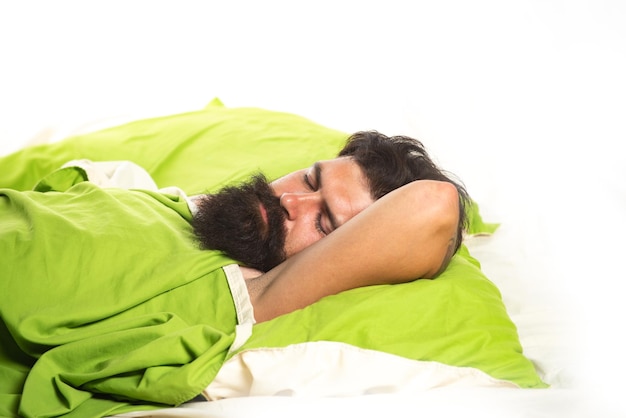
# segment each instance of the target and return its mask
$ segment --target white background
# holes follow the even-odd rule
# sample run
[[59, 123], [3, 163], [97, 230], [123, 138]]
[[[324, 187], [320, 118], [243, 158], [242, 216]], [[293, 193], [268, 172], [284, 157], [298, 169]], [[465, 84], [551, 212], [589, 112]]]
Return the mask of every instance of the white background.
[[517, 225], [525, 241], [519, 263], [529, 279], [528, 287], [536, 286], [565, 307], [581, 337], [573, 349], [584, 353], [581, 378], [596, 392], [617, 394], [623, 374], [624, 283], [626, 192], [626, 159], [622, 153], [626, 135], [626, 2], [618, 0], [552, 0], [326, 1], [131, 1], [0, 1], [0, 149], [4, 154], [23, 145], [25, 139], [108, 118], [156, 116], [199, 109], [217, 96], [228, 106], [253, 106], [296, 113], [346, 132], [367, 129], [419, 137], [443, 166], [461, 177], [481, 207], [485, 220]]

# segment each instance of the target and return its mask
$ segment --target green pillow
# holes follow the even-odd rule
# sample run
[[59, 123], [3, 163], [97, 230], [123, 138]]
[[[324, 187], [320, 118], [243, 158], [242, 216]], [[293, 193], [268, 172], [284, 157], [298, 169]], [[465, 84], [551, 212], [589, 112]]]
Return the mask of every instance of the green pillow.
[[[255, 326], [253, 335], [241, 349], [232, 355], [262, 347], [281, 347], [313, 341], [333, 341], [413, 359], [440, 362], [451, 366], [476, 368], [496, 378], [511, 382], [521, 387], [545, 387], [531, 362], [523, 355], [516, 328], [507, 313], [498, 290], [482, 273], [479, 264], [463, 249], [455, 256], [449, 268], [436, 280], [423, 280], [401, 285], [367, 287], [328, 297], [309, 307]], [[317, 160], [333, 158], [349, 135], [296, 115], [256, 108], [226, 108], [216, 99], [206, 108], [198, 111], [138, 121], [92, 133], [69, 138], [63, 141], [24, 149], [0, 159], [0, 186], [24, 190], [30, 189], [43, 177], [69, 160], [86, 158], [94, 161], [130, 160], [145, 168], [153, 177], [159, 187], [178, 186], [190, 194], [215, 190], [227, 183], [243, 180], [253, 172], [262, 171], [271, 179], [310, 165]], [[470, 233], [492, 233], [496, 226], [482, 222], [477, 205], [469, 209]]]
[[[320, 341], [335, 341], [367, 349], [377, 350], [415, 360], [434, 361], [453, 366], [477, 368], [496, 379], [507, 381], [526, 388], [546, 387], [537, 374], [533, 365], [523, 354], [516, 327], [509, 318], [498, 289], [481, 271], [479, 263], [463, 245], [458, 254], [454, 256], [448, 268], [436, 280], [419, 280], [405, 284], [373, 286], [355, 289], [325, 298], [309, 307], [255, 326], [253, 335], [236, 354], [264, 347], [286, 347], [292, 344]], [[280, 356], [274, 355], [273, 359], [280, 363]], [[301, 364], [307, 364], [306, 359], [301, 359]]]
[[261, 171], [271, 179], [308, 166], [320, 159], [333, 158], [349, 136], [345, 133], [327, 128], [297, 115], [254, 108], [227, 108], [216, 98], [204, 110], [142, 120], [96, 132], [72, 137], [59, 142], [26, 148], [10, 155], [0, 158], [0, 186], [21, 190], [31, 190], [38, 181], [68, 161], [75, 159], [89, 159], [93, 161], [129, 160], [147, 169], [159, 187], [176, 186], [191, 194], [217, 190], [226, 183], [244, 180], [252, 173]]
[[[178, 186], [189, 195], [215, 191], [227, 184], [239, 182], [260, 171], [272, 180], [292, 171], [307, 167], [319, 160], [334, 158], [348, 137], [347, 133], [326, 127], [298, 115], [256, 108], [228, 108], [216, 97], [202, 110], [135, 121], [95, 132], [71, 137], [58, 142], [28, 147], [0, 158], [0, 187], [31, 191], [40, 180], [70, 160], [87, 159], [94, 161], [129, 160], [145, 168], [154, 179], [158, 187]], [[468, 206], [469, 234], [492, 233], [498, 225], [484, 223], [476, 206]]]

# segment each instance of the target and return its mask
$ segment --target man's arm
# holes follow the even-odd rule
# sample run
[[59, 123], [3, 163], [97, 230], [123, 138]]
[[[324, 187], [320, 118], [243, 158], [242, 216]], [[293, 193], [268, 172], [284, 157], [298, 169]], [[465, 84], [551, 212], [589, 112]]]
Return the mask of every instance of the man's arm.
[[459, 208], [459, 197], [456, 189], [451, 183], [426, 180], [410, 183], [384, 196], [332, 233], [263, 275], [250, 281], [251, 297], [257, 322], [262, 322], [309, 305], [326, 296], [350, 289], [369, 285], [402, 283], [420, 278], [433, 278], [443, 270], [452, 256], [456, 242]]

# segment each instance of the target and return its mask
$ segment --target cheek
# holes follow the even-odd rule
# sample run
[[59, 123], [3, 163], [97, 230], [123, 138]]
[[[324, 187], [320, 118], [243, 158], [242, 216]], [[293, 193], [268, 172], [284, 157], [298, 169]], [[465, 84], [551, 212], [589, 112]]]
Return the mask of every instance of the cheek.
[[285, 248], [286, 256], [290, 257], [301, 251], [307, 247], [320, 240], [323, 237], [315, 230], [311, 231], [309, 228], [305, 228], [301, 225], [296, 225], [287, 231], [285, 242]]

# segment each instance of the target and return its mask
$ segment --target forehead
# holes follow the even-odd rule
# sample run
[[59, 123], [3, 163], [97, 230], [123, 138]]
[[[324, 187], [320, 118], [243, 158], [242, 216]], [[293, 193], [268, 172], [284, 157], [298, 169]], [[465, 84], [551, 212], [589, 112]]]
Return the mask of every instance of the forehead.
[[339, 157], [332, 159], [319, 161], [312, 165], [308, 170], [313, 170], [315, 173], [320, 175], [322, 181], [330, 181], [339, 180], [347, 186], [351, 186], [359, 188], [366, 188], [368, 185], [367, 179], [362, 169], [354, 159], [350, 157]]
[[316, 179], [329, 213], [333, 219], [333, 223], [336, 227], [341, 225], [373, 203], [367, 180], [360, 166], [351, 157], [341, 157], [336, 159], [320, 161], [312, 166], [312, 170]]
[[308, 167], [287, 174], [273, 181], [272, 184], [276, 186], [291, 182], [292, 180], [301, 179], [304, 174], [322, 174], [322, 180], [338, 178], [348, 182], [353, 182], [361, 186], [367, 186], [367, 180], [363, 171], [357, 163], [350, 157], [338, 157], [333, 159], [321, 160]]
[[302, 188], [306, 189], [303, 179], [307, 179], [314, 182], [316, 187], [321, 187], [326, 194], [342, 194], [351, 189], [355, 192], [364, 192], [369, 196], [371, 195], [368, 181], [363, 170], [353, 158], [348, 156], [325, 160], [321, 160], [308, 167], [290, 173], [271, 182], [271, 186], [275, 191], [277, 195], [284, 193], [293, 193], [303, 191]]

